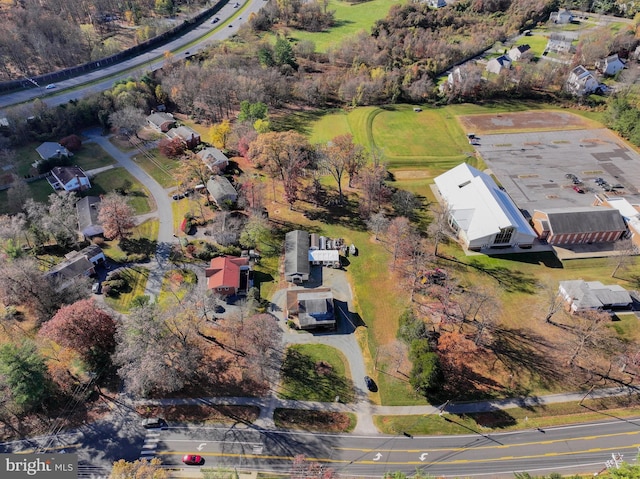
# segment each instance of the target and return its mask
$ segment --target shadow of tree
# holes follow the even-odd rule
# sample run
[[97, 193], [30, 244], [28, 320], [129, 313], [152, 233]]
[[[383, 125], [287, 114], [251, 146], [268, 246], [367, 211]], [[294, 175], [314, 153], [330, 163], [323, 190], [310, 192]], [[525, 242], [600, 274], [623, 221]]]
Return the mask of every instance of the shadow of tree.
[[144, 254], [149, 256], [154, 254], [156, 250], [157, 246], [157, 241], [151, 240], [147, 238], [123, 238], [119, 244], [120, 248], [127, 254]]
[[521, 271], [511, 269], [501, 266], [490, 266], [481, 264], [479, 261], [471, 259], [467, 264], [472, 267], [487, 274], [492, 277], [509, 292], [519, 292], [529, 294], [535, 294], [537, 285], [537, 281], [533, 276], [527, 275]]
[[341, 402], [351, 402], [354, 398], [353, 387], [350, 380], [343, 376], [339, 375], [331, 367], [321, 367], [310, 357], [295, 349], [288, 348], [281, 370], [283, 378], [281, 394], [286, 399], [292, 399], [331, 402], [339, 395]]

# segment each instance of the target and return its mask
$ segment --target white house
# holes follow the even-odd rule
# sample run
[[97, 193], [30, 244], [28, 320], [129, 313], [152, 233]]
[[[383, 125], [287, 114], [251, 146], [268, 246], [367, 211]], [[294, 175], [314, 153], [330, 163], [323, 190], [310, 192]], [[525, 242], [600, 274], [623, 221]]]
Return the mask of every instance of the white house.
[[493, 73], [498, 74], [505, 69], [510, 69], [512, 61], [510, 57], [506, 55], [502, 55], [492, 59], [488, 61], [486, 67], [486, 71]]
[[477, 251], [495, 248], [504, 248], [513, 247], [528, 248], [532, 246], [536, 234], [508, 194], [499, 188], [490, 176], [464, 163], [438, 176], [434, 181], [444, 205], [448, 209], [449, 223], [467, 249]]
[[427, 3], [430, 7], [435, 8], [441, 8], [446, 6], [447, 4], [446, 0], [427, 0]]
[[530, 51], [530, 46], [527, 44], [522, 44], [524, 45], [519, 45], [512, 48], [508, 51], [508, 56], [511, 60], [516, 61], [520, 60], [526, 53]]
[[85, 172], [80, 167], [76, 166], [69, 167], [66, 166], [62, 167], [54, 167], [46, 178], [50, 185], [56, 190], [64, 190], [69, 192], [74, 191], [83, 191], [91, 188], [91, 184], [89, 179]]
[[573, 15], [570, 10], [564, 8], [564, 10], [550, 13], [550, 21], [557, 24], [566, 24], [570, 23], [574, 21]]
[[619, 58], [617, 54], [613, 54], [603, 59], [596, 61], [595, 65], [597, 70], [604, 75], [613, 76], [625, 68], [625, 63]]
[[566, 90], [570, 93], [577, 96], [583, 96], [591, 93], [597, 90], [599, 86], [599, 82], [592, 73], [587, 70], [584, 66], [578, 64], [570, 73], [565, 85]]

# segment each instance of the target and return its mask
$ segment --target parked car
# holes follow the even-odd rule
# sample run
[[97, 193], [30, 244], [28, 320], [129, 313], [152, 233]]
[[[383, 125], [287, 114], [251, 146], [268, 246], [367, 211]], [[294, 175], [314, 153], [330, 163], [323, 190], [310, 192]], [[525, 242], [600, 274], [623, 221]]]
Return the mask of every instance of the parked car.
[[92, 285], [92, 293], [97, 294], [100, 292], [100, 288], [101, 286], [100, 282], [94, 282]]
[[178, 200], [184, 198], [185, 198], [186, 195], [182, 193], [179, 193], [172, 195], [172, 197], [173, 200]]
[[584, 190], [578, 186], [574, 186], [573, 189], [575, 191], [578, 193], [584, 194]]
[[374, 380], [368, 376], [365, 376], [364, 378], [367, 389], [372, 392], [376, 392], [378, 389], [376, 384]]
[[200, 465], [204, 462], [202, 457], [199, 455], [195, 455], [189, 454], [183, 456], [182, 461], [184, 464], [191, 465]]
[[234, 5], [234, 8], [238, 8], [240, 5], [240, 4], [236, 2]]
[[149, 429], [157, 428], [161, 428], [166, 426], [166, 422], [163, 418], [157, 417], [150, 417], [152, 418], [147, 418], [142, 421], [142, 424], [144, 428]]

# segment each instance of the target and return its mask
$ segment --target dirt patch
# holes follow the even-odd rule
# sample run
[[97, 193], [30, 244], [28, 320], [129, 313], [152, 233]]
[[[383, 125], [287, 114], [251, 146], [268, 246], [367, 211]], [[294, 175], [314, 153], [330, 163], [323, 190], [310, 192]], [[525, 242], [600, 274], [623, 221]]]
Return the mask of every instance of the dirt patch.
[[355, 426], [355, 421], [351, 415], [345, 413], [318, 411], [311, 411], [287, 409], [277, 409], [274, 413], [274, 419], [277, 427], [317, 432], [327, 432], [331, 433], [344, 432], [350, 432]]
[[411, 180], [427, 178], [431, 178], [433, 177], [432, 173], [428, 170], [393, 170], [393, 174], [396, 180]]
[[465, 132], [471, 132], [477, 135], [529, 131], [548, 131], [578, 129], [588, 129], [594, 126], [590, 121], [574, 114], [560, 111], [529, 111], [525, 112], [471, 115], [458, 117]]
[[324, 361], [320, 361], [315, 364], [315, 370], [317, 374], [321, 376], [325, 376], [332, 373], [333, 371], [333, 367], [328, 363]]

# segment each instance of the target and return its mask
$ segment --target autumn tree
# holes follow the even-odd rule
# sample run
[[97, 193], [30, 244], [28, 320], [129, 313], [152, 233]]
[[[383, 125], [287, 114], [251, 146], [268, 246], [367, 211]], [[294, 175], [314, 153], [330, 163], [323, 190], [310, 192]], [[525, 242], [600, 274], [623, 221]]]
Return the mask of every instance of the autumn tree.
[[246, 209], [251, 213], [255, 215], [260, 215], [264, 212], [265, 198], [265, 193], [266, 185], [260, 178], [253, 176], [241, 175], [237, 182], [239, 186], [239, 194], [238, 205]]
[[0, 381], [8, 387], [13, 401], [22, 411], [29, 411], [41, 404], [50, 393], [50, 384], [44, 359], [38, 352], [33, 342], [26, 340], [20, 344], [6, 343], [0, 346]]
[[160, 458], [153, 458], [149, 461], [145, 459], [139, 459], [132, 462], [128, 462], [123, 459], [114, 462], [108, 479], [169, 479], [169, 470], [162, 468], [162, 462]]
[[62, 346], [76, 351], [86, 360], [94, 364], [101, 361], [113, 351], [116, 328], [113, 317], [98, 306], [93, 299], [85, 299], [63, 307], [40, 329], [39, 334], [57, 343]]
[[400, 189], [393, 193], [391, 199], [391, 203], [395, 212], [399, 216], [403, 216], [412, 219], [415, 217], [416, 211], [422, 204], [421, 200], [414, 193]]
[[75, 279], [63, 282], [45, 275], [40, 269], [37, 262], [31, 256], [8, 261], [0, 261], [0, 295], [5, 305], [23, 305], [31, 311], [39, 322], [47, 321], [57, 310], [61, 304], [67, 304], [86, 297], [89, 293], [89, 283], [88, 278], [81, 276]]
[[179, 138], [163, 138], [159, 141], [158, 148], [160, 153], [170, 158], [178, 158], [182, 156], [186, 150], [186, 146], [183, 141]]
[[381, 210], [371, 215], [367, 221], [366, 224], [369, 229], [374, 235], [374, 240], [377, 240], [379, 235], [386, 232], [389, 226], [390, 221]]
[[610, 258], [612, 263], [614, 264], [614, 269], [611, 275], [614, 279], [621, 268], [623, 270], [635, 264], [635, 257], [638, 253], [638, 248], [629, 237], [628, 239], [617, 240], [614, 244], [614, 250], [616, 254]]
[[69, 151], [75, 152], [81, 149], [82, 143], [81, 138], [77, 135], [73, 134], [62, 138], [59, 142], [59, 144], [64, 147]]
[[122, 131], [129, 136], [134, 136], [138, 139], [138, 132], [146, 123], [146, 116], [142, 109], [131, 106], [127, 106], [110, 114], [109, 118], [109, 122], [112, 128]]
[[27, 200], [32, 196], [26, 181], [22, 178], [16, 175], [12, 175], [11, 185], [7, 191], [7, 196], [9, 211], [10, 213], [15, 214], [23, 211]]
[[447, 384], [455, 388], [466, 381], [466, 374], [468, 359], [476, 354], [479, 350], [477, 345], [463, 334], [457, 331], [446, 331], [441, 333], [438, 339], [437, 351], [439, 356], [440, 362]]
[[403, 217], [395, 217], [389, 224], [385, 232], [385, 243], [392, 256], [392, 268], [396, 268], [398, 262], [407, 260], [412, 254], [416, 245], [420, 240], [419, 236], [407, 218]]
[[200, 351], [189, 342], [189, 334], [194, 332], [187, 327], [180, 327], [182, 317], [177, 315], [175, 310], [169, 310], [165, 313], [155, 304], [147, 304], [135, 308], [127, 315], [123, 316], [117, 328], [116, 345], [113, 361], [119, 367], [118, 371], [125, 383], [127, 390], [145, 396], [155, 391], [166, 393], [180, 390], [194, 375], [200, 359]]
[[135, 226], [134, 217], [134, 210], [128, 203], [126, 198], [115, 193], [109, 193], [101, 200], [98, 216], [98, 221], [102, 224], [105, 237], [112, 239], [122, 239], [128, 236], [131, 230]]
[[291, 479], [334, 479], [338, 476], [333, 469], [324, 466], [317, 462], [312, 461], [306, 458], [306, 456], [302, 454], [298, 454], [293, 458], [290, 475]]
[[360, 213], [363, 217], [367, 217], [371, 214], [379, 210], [383, 202], [388, 199], [390, 191], [385, 183], [388, 173], [385, 165], [374, 159], [375, 161], [361, 169], [358, 174], [358, 184], [362, 192], [362, 200], [359, 206]]
[[256, 166], [265, 168], [273, 178], [278, 178], [282, 181], [286, 200], [291, 207], [296, 200], [301, 179], [304, 174], [305, 168], [311, 165], [314, 158], [312, 148], [305, 137], [297, 132], [292, 130], [284, 132], [271, 132], [259, 135], [257, 139], [252, 143], [247, 156]]
[[227, 144], [232, 130], [230, 121], [227, 119], [225, 119], [219, 123], [214, 124], [210, 127], [209, 132], [209, 139], [212, 144], [217, 148], [224, 150], [227, 148]]
[[337, 183], [339, 195], [340, 204], [343, 203], [342, 179], [345, 174], [349, 173], [349, 186], [351, 186], [351, 175], [350, 171], [358, 170], [365, 160], [364, 151], [362, 147], [353, 143], [353, 138], [350, 134], [335, 136], [325, 147], [321, 148], [321, 155], [320, 166], [324, 166], [330, 173]]
[[30, 225], [36, 230], [41, 232], [48, 239], [51, 235], [61, 247], [66, 248], [77, 243], [77, 215], [75, 205], [77, 201], [77, 195], [73, 192], [60, 192], [49, 195], [47, 204], [37, 202], [30, 198], [25, 202], [25, 208]]
[[567, 363], [570, 366], [574, 366], [579, 358], [588, 359], [594, 351], [602, 350], [611, 338], [611, 333], [607, 326], [611, 321], [611, 316], [605, 311], [590, 310], [571, 315], [570, 333], [565, 338], [568, 343], [568, 350], [570, 353]]

